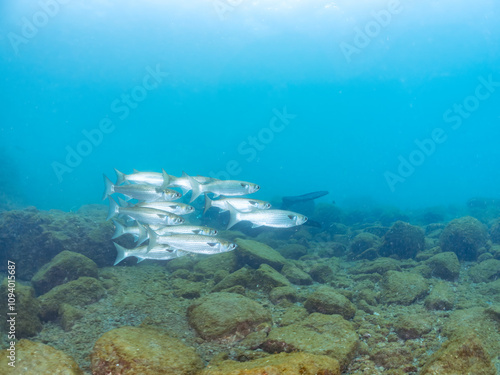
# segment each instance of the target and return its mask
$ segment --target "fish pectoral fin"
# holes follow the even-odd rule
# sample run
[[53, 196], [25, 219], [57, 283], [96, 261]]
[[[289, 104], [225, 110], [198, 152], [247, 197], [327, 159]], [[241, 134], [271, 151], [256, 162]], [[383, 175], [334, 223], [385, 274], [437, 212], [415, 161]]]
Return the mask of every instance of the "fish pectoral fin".
[[296, 216], [294, 215], [288, 215], [288, 216], [291, 220], [295, 220], [296, 218]]
[[215, 247], [219, 244], [216, 242], [212, 243], [208, 243], [206, 244], [212, 247]]

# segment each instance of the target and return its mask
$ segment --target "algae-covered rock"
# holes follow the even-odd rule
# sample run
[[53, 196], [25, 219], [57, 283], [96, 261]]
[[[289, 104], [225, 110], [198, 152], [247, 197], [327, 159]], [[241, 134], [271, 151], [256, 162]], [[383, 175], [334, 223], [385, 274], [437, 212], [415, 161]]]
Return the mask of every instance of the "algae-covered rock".
[[212, 291], [216, 292], [231, 288], [235, 286], [240, 285], [244, 287], [247, 287], [251, 285], [253, 278], [253, 274], [248, 268], [242, 268], [230, 274], [225, 277], [218, 283], [213, 287]]
[[290, 286], [290, 283], [287, 278], [270, 266], [266, 264], [262, 264], [259, 268], [255, 273], [255, 279], [257, 289], [261, 289], [266, 291], [270, 291], [272, 289], [276, 287], [285, 286]]
[[70, 331], [74, 324], [84, 316], [84, 312], [80, 309], [76, 307], [70, 305], [64, 302], [60, 307], [59, 311], [59, 315], [61, 318], [61, 325], [65, 331]]
[[403, 366], [407, 366], [413, 362], [413, 353], [407, 348], [402, 346], [398, 343], [390, 342], [382, 346], [374, 348], [374, 350], [370, 351], [370, 358], [376, 365], [384, 368], [384, 373], [393, 374], [402, 374], [402, 372], [388, 372], [392, 369], [397, 369]]
[[297, 292], [293, 287], [289, 286], [284, 286], [280, 287], [277, 287], [272, 289], [269, 294], [269, 299], [275, 304], [281, 303], [285, 301], [288, 302], [292, 303], [297, 301]]
[[282, 317], [280, 322], [279, 323], [280, 326], [287, 326], [302, 321], [309, 315], [307, 311], [304, 307], [295, 305], [293, 305], [286, 309], [286, 310]]
[[379, 258], [373, 261], [369, 261], [362, 263], [358, 264], [350, 270], [354, 274], [370, 274], [374, 273], [383, 274], [390, 270], [395, 271], [401, 271], [400, 262], [396, 260], [391, 258], [383, 257], [384, 258]]
[[203, 367], [203, 362], [193, 349], [187, 346], [180, 340], [172, 338], [153, 329], [133, 327], [123, 327], [109, 331], [101, 336], [95, 343], [91, 357], [93, 375], [123, 374], [164, 375], [176, 374], [193, 375]]
[[302, 353], [281, 353], [250, 361], [239, 362], [228, 360], [214, 365], [210, 365], [198, 375], [299, 375], [340, 375], [340, 370], [338, 361], [327, 356]]
[[201, 282], [195, 282], [188, 280], [174, 279], [171, 286], [175, 289], [173, 294], [177, 297], [181, 297], [183, 298], [190, 299], [199, 298], [205, 286], [205, 284]]
[[451, 310], [453, 307], [455, 295], [451, 286], [444, 282], [439, 282], [434, 285], [429, 295], [424, 302], [425, 307], [430, 310]]
[[57, 255], [48, 263], [43, 266], [33, 277], [31, 281], [38, 295], [44, 294], [54, 287], [70, 281], [78, 279], [80, 277], [85, 276], [97, 278], [98, 274], [97, 264], [86, 256], [75, 252], [65, 250]]
[[420, 228], [404, 222], [402, 221], [397, 221], [384, 236], [382, 245], [379, 250], [379, 254], [385, 257], [395, 255], [402, 259], [414, 258], [416, 254], [424, 249], [425, 239], [424, 231]]
[[283, 268], [281, 272], [291, 283], [298, 285], [309, 285], [313, 283], [311, 276], [294, 265], [292, 264], [286, 264]]
[[358, 336], [351, 323], [342, 318], [340, 315], [326, 315], [318, 313], [313, 313], [300, 322], [283, 327], [272, 329], [269, 334], [268, 339], [263, 345], [263, 349], [270, 353], [301, 351], [308, 353], [322, 355], [326, 355], [339, 361], [344, 370], [355, 355], [359, 344]]
[[188, 309], [188, 317], [190, 325], [194, 328], [201, 337], [207, 340], [220, 339], [228, 338], [234, 336], [242, 338], [252, 332], [256, 331], [261, 324], [271, 324], [271, 316], [269, 312], [258, 303], [246, 297], [233, 293], [220, 292], [210, 294], [195, 301]]
[[287, 245], [279, 247], [278, 250], [281, 255], [288, 259], [298, 259], [303, 256], [307, 255], [308, 251], [307, 247], [299, 244], [287, 244]]
[[490, 237], [492, 242], [500, 244], [500, 220], [498, 220], [491, 226], [490, 231]]
[[254, 268], [258, 268], [262, 264], [266, 264], [279, 271], [280, 271], [286, 262], [286, 259], [278, 252], [266, 244], [251, 240], [237, 239], [236, 242], [238, 246], [235, 252], [238, 258], [239, 264], [243, 266], [246, 264]]
[[64, 303], [74, 306], [84, 306], [97, 301], [105, 295], [105, 290], [101, 282], [94, 278], [88, 277], [80, 277], [79, 279], [57, 286], [38, 298], [41, 307], [40, 314], [43, 320], [51, 320], [57, 317], [61, 305]]
[[447, 341], [443, 345], [437, 352], [433, 354], [427, 363], [422, 369], [421, 375], [454, 375], [463, 374], [486, 375], [495, 375], [496, 371], [489, 356], [480, 340], [472, 334], [471, 336], [459, 337]]
[[399, 337], [406, 340], [409, 339], [414, 339], [418, 338], [432, 330], [433, 321], [428, 315], [420, 314], [411, 314], [407, 315], [404, 315], [397, 318], [394, 324], [394, 328]]
[[456, 253], [459, 260], [471, 261], [476, 260], [478, 253], [478, 249], [485, 245], [487, 240], [487, 233], [483, 224], [473, 217], [468, 216], [462, 218], [456, 219], [450, 222], [443, 231], [440, 237], [440, 245], [444, 252], [452, 251]]
[[[15, 317], [15, 329], [17, 338], [25, 338], [34, 336], [42, 330], [42, 324], [38, 316], [40, 312], [40, 305], [35, 296], [33, 288], [19, 283], [8, 282], [6, 277], [0, 286], [0, 310], [1, 316], [5, 318], [1, 322], [0, 326], [5, 332], [9, 332], [10, 324], [7, 320], [8, 319], [7, 312], [14, 312], [18, 314]], [[9, 294], [12, 290], [15, 295], [15, 301], [13, 305], [14, 310], [8, 310]], [[10, 289], [15, 285], [15, 290]]]
[[336, 292], [332, 287], [322, 286], [309, 296], [303, 306], [310, 312], [316, 312], [324, 314], [338, 314], [342, 316], [346, 319], [352, 319], [356, 312], [356, 307], [344, 296]]
[[321, 283], [326, 283], [332, 279], [333, 275], [333, 271], [331, 267], [329, 265], [321, 263], [315, 263], [311, 268], [309, 272], [309, 274], [314, 281]]
[[0, 357], [0, 373], [8, 375], [71, 375], [82, 375], [83, 373], [74, 360], [68, 355], [63, 352], [52, 347], [38, 342], [23, 339], [16, 343], [15, 359], [16, 357], [15, 368], [8, 366], [9, 358], [7, 357], [11, 354], [4, 355], [4, 353], [9, 353], [9, 350], [5, 350]]
[[431, 275], [446, 280], [453, 281], [458, 279], [460, 271], [460, 264], [457, 255], [453, 252], [444, 252], [433, 256], [428, 259], [425, 263], [431, 270]]
[[404, 305], [409, 305], [418, 299], [424, 297], [428, 292], [428, 284], [422, 276], [414, 273], [393, 271], [388, 271], [384, 276], [382, 280], [382, 301], [385, 303], [390, 304], [394, 303]]
[[472, 280], [477, 283], [482, 282], [488, 282], [496, 280], [500, 278], [500, 260], [494, 259], [488, 259], [474, 266], [469, 270], [469, 274]]
[[205, 257], [198, 262], [194, 267], [195, 272], [208, 275], [212, 275], [221, 270], [225, 270], [229, 272], [229, 273], [234, 272], [237, 268], [237, 259], [236, 255], [234, 251], [230, 251], [228, 252], [220, 253]]
[[350, 250], [353, 256], [357, 256], [361, 254], [365, 251], [370, 248], [375, 248], [379, 246], [380, 237], [370, 233], [362, 232], [354, 237], [352, 241], [350, 246]]
[[22, 210], [5, 212], [0, 214], [0, 233], [2, 233], [2, 241], [0, 241], [0, 272], [6, 271], [7, 259], [16, 262], [17, 270], [16, 277], [27, 280], [31, 279], [41, 266], [47, 263], [60, 252], [67, 250], [83, 254], [101, 266], [112, 265], [116, 255], [116, 251], [110, 239], [113, 233], [113, 224], [106, 221], [107, 207], [95, 205], [97, 208], [91, 212], [65, 212], [57, 210], [39, 211], [34, 208], [30, 208]]

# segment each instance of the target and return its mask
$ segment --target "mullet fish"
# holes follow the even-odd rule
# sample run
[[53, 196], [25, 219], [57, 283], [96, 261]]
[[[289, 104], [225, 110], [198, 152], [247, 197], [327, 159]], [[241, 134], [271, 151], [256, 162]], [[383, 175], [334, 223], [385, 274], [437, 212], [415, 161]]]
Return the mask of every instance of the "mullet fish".
[[211, 207], [216, 207], [223, 211], [229, 210], [228, 205], [229, 204], [239, 211], [242, 212], [248, 212], [252, 211], [256, 209], [262, 210], [271, 208], [271, 203], [260, 200], [245, 198], [227, 198], [225, 197], [217, 200], [213, 200], [206, 196], [205, 197], [205, 204], [204, 213]]
[[104, 200], [113, 193], [119, 193], [131, 198], [150, 202], [159, 201], [171, 201], [181, 197], [180, 193], [171, 189], [164, 188], [146, 184], [133, 184], [117, 186], [112, 183], [111, 180], [104, 175], [105, 187], [105, 191], [103, 197]]
[[252, 228], [263, 226], [266, 226], [278, 228], [287, 228], [304, 224], [307, 220], [306, 216], [291, 211], [279, 210], [275, 209], [269, 210], [256, 210], [247, 213], [241, 212], [229, 204], [230, 218], [227, 229], [230, 228], [240, 221], [250, 221], [252, 224]]
[[146, 207], [120, 207], [110, 196], [109, 201], [110, 203], [107, 220], [112, 218], [117, 215], [125, 215], [135, 220], [144, 224], [150, 224], [166, 226], [167, 225], [179, 225], [184, 223], [185, 219], [177, 215], [168, 212]]
[[177, 234], [166, 236], [160, 236], [152, 230], [148, 230], [149, 238], [149, 244], [148, 249], [152, 249], [158, 245], [166, 245], [177, 250], [181, 250], [193, 253], [204, 254], [215, 254], [230, 251], [235, 249], [237, 245], [226, 240], [208, 236], [191, 234]]
[[200, 194], [205, 193], [213, 193], [216, 198], [221, 195], [228, 196], [237, 196], [249, 194], [253, 193], [259, 190], [260, 186], [256, 184], [249, 182], [233, 180], [219, 180], [202, 184], [192, 177], [187, 176], [191, 185], [192, 189], [192, 194], [190, 202], [193, 202]]

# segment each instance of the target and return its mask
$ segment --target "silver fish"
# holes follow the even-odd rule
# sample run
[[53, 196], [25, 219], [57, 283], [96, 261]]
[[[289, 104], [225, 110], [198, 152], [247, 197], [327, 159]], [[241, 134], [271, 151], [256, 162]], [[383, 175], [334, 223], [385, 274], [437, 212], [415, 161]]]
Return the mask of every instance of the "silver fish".
[[231, 204], [227, 204], [230, 212], [230, 220], [227, 229], [230, 228], [240, 221], [249, 221], [253, 224], [252, 228], [263, 226], [266, 226], [278, 228], [287, 228], [300, 225], [306, 222], [308, 218], [304, 215], [289, 211], [273, 209], [271, 210], [256, 210], [246, 213], [237, 211]]
[[185, 219], [177, 215], [168, 212], [146, 207], [120, 207], [113, 198], [109, 197], [109, 201], [110, 203], [107, 220], [108, 220], [119, 214], [128, 216], [144, 224], [150, 224], [166, 226], [167, 225], [179, 225], [184, 223]]
[[150, 229], [148, 230], [149, 240], [149, 248], [153, 249], [157, 245], [167, 245], [172, 248], [189, 252], [203, 254], [215, 254], [230, 251], [235, 249], [237, 245], [228, 241], [214, 237], [190, 234], [178, 234], [166, 236], [160, 236]]
[[191, 203], [193, 201], [201, 194], [204, 193], [213, 193], [216, 198], [220, 195], [231, 196], [236, 196], [250, 194], [255, 192], [259, 190], [260, 186], [256, 184], [248, 182], [243, 181], [229, 180], [219, 180], [205, 184], [201, 184], [192, 177], [188, 176], [192, 189]]
[[103, 196], [103, 200], [115, 192], [125, 195], [131, 198], [146, 201], [171, 201], [181, 197], [180, 193], [171, 189], [163, 188], [145, 184], [133, 184], [117, 186], [115, 185], [104, 175], [105, 187], [105, 191]]
[[[180, 187], [184, 195], [192, 189], [191, 183], [187, 174], [183, 172], [181, 177], [172, 176], [167, 174], [169, 181], [169, 185], [167, 186], [174, 187]], [[192, 176], [195, 180], [201, 184], [206, 184], [210, 182], [220, 181], [212, 177], [198, 176]]]
[[[140, 172], [136, 170], [131, 174], [125, 174], [114, 168], [117, 176], [117, 180], [115, 185], [120, 185], [126, 182], [129, 182], [141, 184], [146, 184], [156, 186], [163, 186], [165, 187], [169, 184], [168, 175], [162, 173], [154, 172]], [[165, 181], [165, 176], [167, 178]]]
[[241, 212], [248, 212], [252, 211], [256, 209], [267, 209], [271, 208], [271, 203], [260, 200], [245, 198], [227, 198], [225, 197], [217, 200], [213, 200], [206, 196], [205, 197], [205, 204], [204, 213], [211, 207], [217, 207], [222, 211], [226, 211], [229, 209], [227, 205], [228, 203]]
[[131, 256], [136, 257], [138, 263], [146, 259], [163, 260], [168, 260], [176, 258], [183, 256], [188, 255], [188, 252], [178, 251], [167, 246], [161, 245], [156, 246], [148, 251], [148, 246], [142, 246], [131, 249], [124, 248], [124, 247], [114, 243], [115, 247], [117, 251], [117, 256], [114, 265], [116, 265], [126, 258]]
[[177, 215], [186, 215], [194, 212], [194, 207], [190, 205], [182, 203], [174, 202], [170, 202], [158, 201], [156, 202], [145, 202], [136, 204], [135, 207], [145, 207], [152, 208], [173, 213]]
[[148, 234], [146, 228], [137, 221], [137, 225], [127, 227], [115, 220], [113, 220], [115, 227], [115, 234], [110, 238], [114, 239], [126, 234], [130, 234], [134, 236], [136, 242], [137, 242], [138, 246], [148, 239]]
[[219, 233], [217, 230], [209, 227], [202, 226], [182, 225], [176, 226], [167, 226], [163, 227], [153, 226], [149, 226], [155, 233], [161, 236], [177, 234], [195, 234], [209, 236], [215, 236]]

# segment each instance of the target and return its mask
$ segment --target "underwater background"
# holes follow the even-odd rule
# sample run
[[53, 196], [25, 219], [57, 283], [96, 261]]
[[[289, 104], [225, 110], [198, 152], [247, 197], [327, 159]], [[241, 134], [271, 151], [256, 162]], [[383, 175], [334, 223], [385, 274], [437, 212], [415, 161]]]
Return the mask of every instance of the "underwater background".
[[[418, 207], [464, 203], [474, 196], [498, 197], [499, 123], [498, 105], [500, 97], [498, 84], [480, 91], [478, 100], [476, 90], [483, 80], [498, 82], [499, 46], [498, 2], [404, 1], [269, 1], [173, 1], [117, 2], [97, 1], [59, 1], [52, 7], [29, 1], [6, 1], [1, 3], [0, 30], [2, 83], [0, 89], [1, 114], [2, 188], [26, 205], [68, 210], [101, 200], [102, 172], [114, 177], [113, 167], [128, 173], [133, 169], [159, 171], [228, 177], [224, 172], [231, 171], [230, 177], [255, 182], [265, 187], [257, 195], [262, 198], [327, 190], [339, 205], [362, 198], [399, 207]], [[83, 132], [98, 129], [103, 118], [110, 121], [108, 132], [91, 144]], [[432, 138], [433, 130], [442, 128], [440, 142], [420, 155], [418, 143]], [[279, 121], [275, 131], [268, 127], [277, 110], [291, 115], [286, 124]], [[149, 68], [161, 72], [147, 91], [142, 87]], [[249, 136], [257, 139], [255, 144], [249, 143]]]
[[[500, 366], [500, 2], [492, 0], [374, 0], [344, 1], [262, 0], [122, 1], [100, 0], [4, 0], [0, 6], [0, 374], [45, 374], [312, 375], [499, 375]], [[172, 203], [186, 222], [174, 227], [196, 237], [206, 254], [177, 236], [177, 248], [156, 248], [157, 241], [169, 244], [172, 227], [161, 228], [139, 220], [133, 224], [118, 214], [128, 204], [121, 199], [140, 185], [111, 185], [121, 173], [163, 171], [172, 176], [188, 175], [249, 182], [235, 187], [259, 190], [248, 196], [253, 212], [223, 212], [224, 199], [209, 195], [190, 202], [191, 192]], [[279, 216], [283, 228], [272, 227], [271, 215], [257, 226], [266, 214]], [[193, 191], [211, 184], [187, 179]]]

